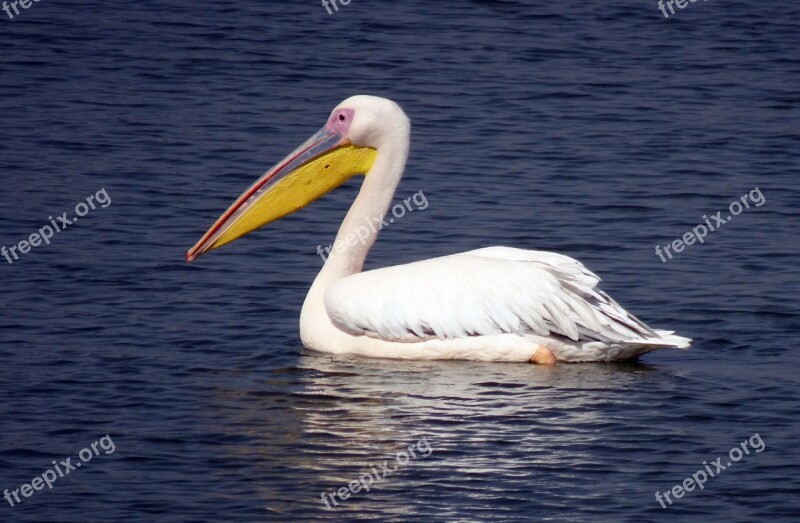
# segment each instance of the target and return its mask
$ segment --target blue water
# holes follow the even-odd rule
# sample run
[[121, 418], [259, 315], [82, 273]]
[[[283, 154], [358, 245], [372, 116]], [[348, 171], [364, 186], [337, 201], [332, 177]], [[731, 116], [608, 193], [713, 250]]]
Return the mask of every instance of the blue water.
[[[84, 465], [13, 505], [0, 498], [0, 521], [608, 521], [794, 521], [800, 514], [800, 450], [798, 434], [800, 183], [800, 7], [795, 1], [692, 2], [666, 20], [654, 2], [443, 2], [355, 0], [330, 16], [318, 2], [77, 2], [42, 0], [10, 20], [0, 10], [0, 246], [14, 246], [91, 196], [96, 208], [11, 263], [0, 257], [0, 489], [18, 489], [61, 462], [109, 436]], [[563, 365], [545, 369], [521, 364], [380, 361], [322, 355], [302, 349], [296, 323], [305, 293], [322, 264], [315, 247], [329, 244], [360, 182], [355, 179], [320, 202], [188, 266], [182, 256], [241, 190], [318, 128], [338, 101], [362, 91], [398, 100], [412, 120], [412, 151], [397, 200], [423, 190], [430, 206], [407, 214], [383, 231], [366, 264], [373, 268], [491, 245], [550, 250], [576, 257], [604, 278], [604, 289], [648, 323], [695, 339], [692, 350], [648, 353], [639, 363]], [[764, 199], [664, 263], [655, 252], [757, 187]], [[320, 495], [337, 491], [423, 439], [432, 449], [328, 511]], [[655, 498], [747, 441], [753, 451], [663, 509]]]

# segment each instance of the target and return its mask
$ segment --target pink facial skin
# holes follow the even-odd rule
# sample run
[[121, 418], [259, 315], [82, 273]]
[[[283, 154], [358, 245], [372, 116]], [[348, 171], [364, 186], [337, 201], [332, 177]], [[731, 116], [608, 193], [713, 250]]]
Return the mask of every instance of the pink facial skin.
[[330, 132], [339, 134], [344, 137], [347, 136], [348, 131], [354, 117], [354, 110], [343, 108], [344, 109], [339, 109], [334, 112], [329, 119], [325, 127]]

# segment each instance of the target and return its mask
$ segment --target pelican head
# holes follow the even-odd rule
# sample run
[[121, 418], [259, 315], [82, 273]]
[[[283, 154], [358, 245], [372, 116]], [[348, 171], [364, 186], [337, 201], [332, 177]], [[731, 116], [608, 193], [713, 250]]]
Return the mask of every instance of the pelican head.
[[389, 100], [373, 96], [357, 95], [344, 100], [331, 113], [325, 126], [268, 171], [240, 195], [186, 254], [186, 262], [192, 262], [203, 254], [233, 241], [264, 225], [293, 213], [329, 192], [357, 174], [367, 174], [375, 162], [381, 146], [389, 140], [394, 126], [386, 124], [394, 122], [409, 128], [408, 119], [397, 104]]

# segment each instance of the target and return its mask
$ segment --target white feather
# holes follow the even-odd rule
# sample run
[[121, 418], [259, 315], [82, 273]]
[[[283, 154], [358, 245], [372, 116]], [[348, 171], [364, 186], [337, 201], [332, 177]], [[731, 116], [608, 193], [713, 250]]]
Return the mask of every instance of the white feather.
[[325, 293], [325, 307], [329, 317], [338, 328], [354, 336], [371, 336], [394, 342], [422, 342], [434, 337], [443, 340], [506, 334], [547, 336], [561, 339], [565, 342], [639, 345], [653, 342], [662, 346], [680, 346], [687, 339], [678, 337], [665, 338], [628, 313], [596, 287], [600, 279], [574, 259], [554, 253], [501, 247], [493, 247], [350, 275], [330, 285]]

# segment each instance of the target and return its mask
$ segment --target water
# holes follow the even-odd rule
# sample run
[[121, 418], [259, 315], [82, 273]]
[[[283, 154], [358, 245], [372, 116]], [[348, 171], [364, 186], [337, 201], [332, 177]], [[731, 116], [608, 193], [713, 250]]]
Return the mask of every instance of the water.
[[[355, 0], [330, 16], [317, 2], [49, 2], [34, 3], [13, 20], [0, 20], [0, 174], [0, 244], [11, 247], [104, 188], [109, 201], [10, 264], [0, 257], [0, 489], [16, 489], [64, 460], [108, 435], [115, 451], [99, 448], [90, 461], [14, 506], [0, 499], [1, 521], [288, 521], [368, 519], [406, 521], [792, 521], [800, 514], [798, 430], [798, 197], [800, 10], [796, 2], [694, 2], [665, 20], [654, 2], [386, 2]], [[647, 322], [696, 339], [692, 350], [652, 352], [638, 364], [533, 366], [454, 362], [401, 362], [340, 358], [303, 350], [296, 325], [304, 294], [322, 263], [314, 250], [329, 243], [358, 187], [357, 179], [309, 208], [187, 266], [182, 255], [242, 189], [319, 127], [338, 101], [361, 91], [397, 99], [413, 121], [412, 152], [398, 200], [423, 189], [430, 207], [407, 214], [383, 231], [366, 264], [372, 268], [491, 245], [544, 249], [575, 256], [604, 278], [604, 289]], [[765, 199], [665, 262], [654, 253], [758, 186]], [[338, 490], [423, 439], [431, 447], [374, 486], [327, 511], [320, 495]], [[669, 490], [745, 441], [765, 444], [663, 509], [654, 496]]]

